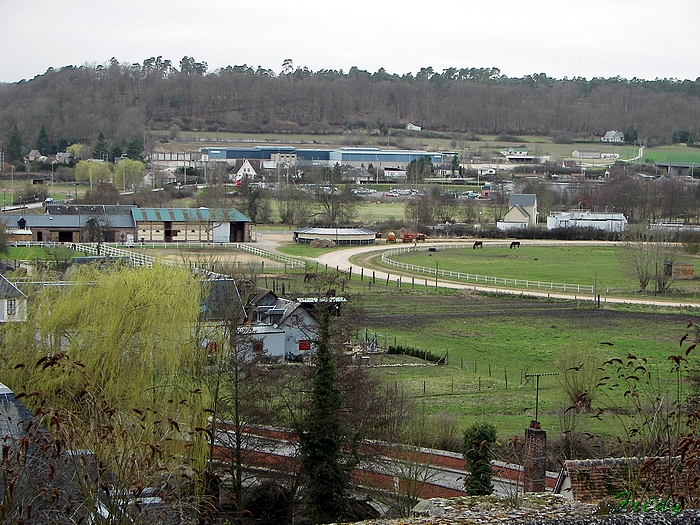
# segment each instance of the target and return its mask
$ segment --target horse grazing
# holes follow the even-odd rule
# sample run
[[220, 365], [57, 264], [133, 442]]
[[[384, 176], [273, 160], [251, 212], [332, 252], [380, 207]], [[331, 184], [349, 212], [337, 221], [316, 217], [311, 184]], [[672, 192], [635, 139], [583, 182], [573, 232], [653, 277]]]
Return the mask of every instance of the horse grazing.
[[510, 249], [516, 248], [520, 248], [520, 241], [512, 241], [510, 244]]
[[483, 241], [475, 241], [472, 248], [475, 249], [479, 248], [483, 248]]
[[314, 273], [306, 273], [304, 277], [304, 283], [306, 283], [310, 281], [314, 281], [318, 278], [318, 274]]

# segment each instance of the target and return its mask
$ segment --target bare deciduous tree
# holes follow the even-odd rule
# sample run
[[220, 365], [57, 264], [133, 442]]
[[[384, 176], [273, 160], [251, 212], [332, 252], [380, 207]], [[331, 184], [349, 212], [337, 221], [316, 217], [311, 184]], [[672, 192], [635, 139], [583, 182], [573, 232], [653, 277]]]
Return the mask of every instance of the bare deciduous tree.
[[654, 283], [654, 293], [664, 293], [672, 283], [673, 279], [672, 269], [674, 262], [680, 251], [680, 247], [673, 237], [673, 233], [658, 229], [629, 231], [624, 245], [623, 262], [635, 275], [639, 283], [641, 292], [645, 293], [650, 282]]

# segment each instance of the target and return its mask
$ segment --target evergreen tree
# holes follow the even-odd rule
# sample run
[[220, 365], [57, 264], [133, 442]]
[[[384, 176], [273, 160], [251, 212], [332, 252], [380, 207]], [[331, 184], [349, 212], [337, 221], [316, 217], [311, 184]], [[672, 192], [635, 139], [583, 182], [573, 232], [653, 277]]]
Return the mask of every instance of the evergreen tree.
[[36, 140], [36, 148], [40, 153], [42, 155], [47, 155], [50, 147], [49, 140], [46, 130], [44, 125], [42, 125], [39, 133]]
[[341, 449], [342, 440], [340, 420], [341, 396], [338, 386], [335, 367], [329, 346], [330, 334], [330, 321], [328, 311], [323, 311], [317, 344], [317, 358], [313, 384], [313, 405], [306, 421], [306, 428], [300, 437], [301, 467], [306, 480], [306, 498], [312, 518], [317, 523], [325, 523], [342, 518], [346, 508], [347, 497], [350, 485], [349, 476], [343, 463]]
[[97, 137], [97, 141], [93, 149], [92, 158], [97, 159], [104, 159], [105, 155], [109, 156], [109, 147], [104, 134], [100, 132]]
[[142, 156], [143, 148], [142, 143], [139, 138], [135, 138], [128, 143], [125, 153], [129, 159], [140, 161], [142, 160]]
[[470, 474], [465, 481], [465, 491], [470, 495], [488, 495], [493, 492], [491, 459], [493, 454], [492, 447], [496, 440], [497, 435], [495, 426], [484, 421], [473, 425], [464, 431], [463, 448], [463, 456], [466, 462], [466, 467]]
[[22, 135], [15, 124], [9, 138], [6, 152], [7, 158], [6, 160], [10, 163], [23, 160]]

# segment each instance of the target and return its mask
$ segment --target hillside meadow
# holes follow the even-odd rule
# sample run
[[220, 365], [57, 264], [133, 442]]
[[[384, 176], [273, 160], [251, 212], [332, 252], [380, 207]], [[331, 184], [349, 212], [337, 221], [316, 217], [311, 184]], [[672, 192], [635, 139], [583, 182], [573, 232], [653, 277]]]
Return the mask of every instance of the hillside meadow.
[[[565, 412], [571, 403], [562, 385], [563, 372], [574, 366], [598, 378], [605, 374], [614, 376], [614, 370], [601, 369], [604, 362], [615, 357], [625, 360], [630, 355], [646, 360], [654, 384], [642, 385], [649, 394], [675, 397], [679, 394], [677, 379], [668, 356], [678, 354], [678, 342], [685, 332], [688, 318], [698, 319], [699, 312], [689, 309], [624, 306], [597, 308], [583, 301], [533, 300], [405, 284], [400, 290], [394, 283], [360, 281], [356, 270], [352, 280], [343, 282], [337, 292], [347, 294], [350, 305], [344, 315], [349, 316], [356, 330], [352, 342], [355, 346], [374, 339], [382, 349], [399, 345], [428, 351], [446, 358], [446, 364], [434, 365], [412, 357], [372, 354], [370, 360], [374, 366], [370, 370], [384, 385], [402, 390], [418, 410], [453, 421], [456, 429], [462, 430], [479, 418], [496, 424], [501, 439], [520, 434], [535, 416], [535, 398], [534, 381], [526, 382], [526, 373], [560, 373], [540, 378], [538, 418], [544, 428], [554, 436], [575, 425], [578, 432], [588, 432], [604, 441], [625, 435], [623, 424], [632, 415], [627, 413], [624, 385], [599, 389], [592, 406], [608, 409], [602, 413], [573, 415]], [[442, 258], [441, 266], [464, 264], [468, 257], [475, 266], [503, 264], [497, 271], [511, 271], [507, 265], [533, 259], [532, 273], [539, 268], [533, 258], [552, 260], [548, 276], [556, 276], [569, 281], [572, 274], [592, 272], [612, 279], [619, 270], [619, 258], [598, 247], [576, 248], [576, 252], [540, 247], [536, 253], [523, 246], [518, 259], [504, 249], [499, 258], [496, 249], [439, 251], [437, 255], [455, 257], [452, 262]], [[303, 271], [285, 274], [278, 270], [262, 274], [251, 272], [242, 276], [256, 279], [259, 286], [294, 294], [303, 294], [313, 291], [314, 284], [305, 281]], [[314, 257], [327, 250], [313, 250], [306, 246], [292, 245], [284, 251], [297, 256]], [[28, 249], [12, 248], [12, 257], [41, 257], [35, 250], [29, 255]], [[698, 355], [690, 354], [687, 365], [699, 367]], [[590, 258], [598, 263], [588, 268], [578, 262]], [[682, 380], [682, 395], [689, 386]], [[433, 257], [418, 253], [411, 257]], [[396, 366], [399, 362], [413, 366]]]

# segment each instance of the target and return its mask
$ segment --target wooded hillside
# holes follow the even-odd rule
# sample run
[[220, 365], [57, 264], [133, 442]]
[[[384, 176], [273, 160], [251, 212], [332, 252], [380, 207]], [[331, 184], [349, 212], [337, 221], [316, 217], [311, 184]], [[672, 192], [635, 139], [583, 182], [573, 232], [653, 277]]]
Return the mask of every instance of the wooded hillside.
[[377, 130], [402, 129], [408, 121], [423, 127], [423, 133], [433, 131], [458, 134], [481, 134], [546, 135], [566, 140], [569, 136], [595, 139], [611, 129], [637, 132], [639, 140], [653, 145], [671, 142], [673, 131], [686, 130], [697, 136], [700, 125], [700, 80], [660, 79], [656, 81], [594, 78], [554, 79], [543, 74], [514, 78], [501, 75], [499, 69], [446, 69], [442, 73], [426, 67], [416, 74], [392, 75], [381, 69], [373, 74], [353, 67], [349, 72], [326, 70], [314, 72], [285, 63], [283, 73], [245, 66], [231, 66], [208, 73], [206, 64], [185, 56], [177, 67], [160, 57], [145, 60], [142, 64], [123, 64], [114, 59], [106, 65], [71, 66], [49, 71], [31, 80], [12, 84], [0, 84], [0, 139], [6, 141], [15, 124], [29, 144], [44, 125], [52, 144], [80, 140], [90, 143], [101, 130], [110, 140], [131, 140], [147, 129], [167, 129], [174, 125], [184, 130], [335, 133], [357, 129]]

